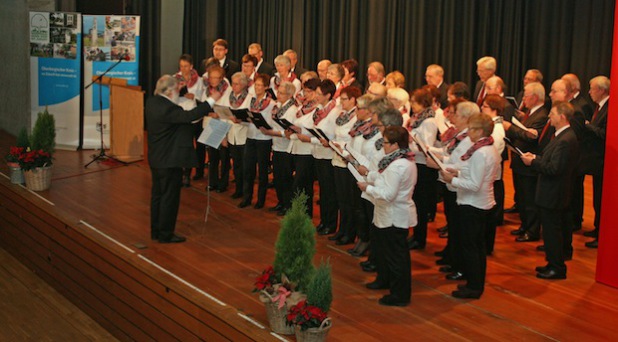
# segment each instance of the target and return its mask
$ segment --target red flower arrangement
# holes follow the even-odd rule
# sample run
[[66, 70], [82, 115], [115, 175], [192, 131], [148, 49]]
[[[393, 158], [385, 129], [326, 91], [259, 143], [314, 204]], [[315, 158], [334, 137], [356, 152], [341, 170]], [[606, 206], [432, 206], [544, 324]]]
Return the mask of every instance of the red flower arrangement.
[[306, 330], [310, 328], [319, 328], [324, 320], [327, 318], [327, 314], [323, 310], [318, 307], [312, 305], [308, 305], [306, 299], [291, 307], [287, 315], [287, 325], [299, 325], [302, 331]]
[[42, 150], [34, 150], [32, 151], [28, 150], [19, 155], [18, 161], [21, 168], [26, 171], [39, 167], [52, 166], [52, 159], [51, 154]]
[[261, 275], [257, 277], [255, 283], [254, 282], [255, 287], [253, 291], [254, 292], [265, 290], [272, 290], [273, 285], [278, 282], [275, 272], [272, 266], [270, 266], [263, 271]]
[[22, 154], [24, 154], [26, 149], [23, 147], [12, 146], [10, 149], [9, 153], [5, 156], [5, 159], [7, 163], [19, 163], [19, 159]]

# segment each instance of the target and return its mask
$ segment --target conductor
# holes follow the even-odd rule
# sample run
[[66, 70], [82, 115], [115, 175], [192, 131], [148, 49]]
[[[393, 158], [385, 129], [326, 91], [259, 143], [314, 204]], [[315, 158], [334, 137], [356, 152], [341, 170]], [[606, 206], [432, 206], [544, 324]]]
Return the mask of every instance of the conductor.
[[148, 143], [148, 157], [152, 178], [151, 207], [151, 239], [157, 240], [161, 243], [181, 243], [187, 239], [174, 233], [179, 206], [180, 194], [182, 182], [182, 168], [195, 167], [197, 162], [192, 140], [193, 134], [191, 122], [201, 118], [212, 111], [211, 105], [217, 100], [209, 97], [206, 101], [190, 111], [186, 111], [181, 107], [177, 105], [179, 97], [178, 81], [172, 76], [164, 75], [157, 82], [154, 96], [146, 101], [145, 114]]

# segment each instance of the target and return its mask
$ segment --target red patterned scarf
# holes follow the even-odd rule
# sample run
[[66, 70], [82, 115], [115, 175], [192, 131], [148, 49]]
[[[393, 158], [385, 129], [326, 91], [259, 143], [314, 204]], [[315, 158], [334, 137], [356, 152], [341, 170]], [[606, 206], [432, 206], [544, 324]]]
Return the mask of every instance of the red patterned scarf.
[[490, 137], [485, 137], [480, 139], [476, 142], [467, 150], [465, 154], [461, 156], [461, 161], [465, 161], [471, 158], [471, 157], [475, 152], [476, 151], [482, 147], [487, 146], [493, 145], [494, 144], [494, 140], [492, 136], [488, 136]]
[[314, 126], [317, 126], [323, 119], [327, 117], [330, 112], [336, 107], [336, 102], [335, 100], [331, 100], [325, 107], [314, 112], [313, 116]]

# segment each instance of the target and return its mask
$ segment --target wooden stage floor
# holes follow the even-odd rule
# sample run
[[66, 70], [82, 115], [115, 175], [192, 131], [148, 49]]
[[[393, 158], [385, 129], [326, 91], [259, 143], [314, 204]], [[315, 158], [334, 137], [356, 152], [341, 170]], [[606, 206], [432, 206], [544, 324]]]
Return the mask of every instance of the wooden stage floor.
[[[363, 285], [373, 280], [373, 275], [361, 271], [357, 263], [363, 260], [349, 256], [345, 251], [349, 246], [336, 246], [324, 237], [317, 237], [316, 265], [320, 258], [330, 257], [333, 270], [334, 300], [331, 313], [334, 325], [329, 334], [329, 341], [483, 340], [611, 340], [618, 332], [615, 320], [618, 315], [618, 290], [595, 282], [596, 251], [584, 247], [585, 238], [580, 231], [574, 234], [574, 259], [568, 262], [568, 280], [548, 281], [535, 278], [534, 266], [545, 264], [543, 254], [534, 250], [538, 243], [515, 243], [509, 231], [518, 227], [518, 215], [507, 214], [505, 225], [498, 228], [495, 254], [488, 258], [486, 291], [480, 300], [458, 300], [449, 295], [458, 283], [445, 280], [435, 264], [434, 252], [443, 248], [445, 241], [437, 236], [436, 228], [445, 225], [440, 206], [436, 221], [429, 224], [428, 241], [426, 250], [412, 252], [412, 303], [406, 308], [383, 307], [376, 302], [385, 292], [367, 290]], [[52, 188], [38, 194], [53, 203], [58, 210], [81, 220], [173, 274], [263, 325], [267, 325], [264, 307], [252, 291], [254, 278], [273, 261], [275, 241], [281, 219], [266, 209], [276, 203], [274, 190], [269, 190], [266, 208], [258, 210], [251, 207], [237, 209], [238, 201], [230, 198], [234, 184], [223, 194], [204, 192], [206, 181], [193, 182], [191, 188], [183, 189], [177, 231], [188, 238], [187, 243], [172, 245], [158, 244], [149, 240], [149, 214], [150, 172], [146, 161], [124, 166], [111, 166], [96, 162], [86, 169], [82, 166], [91, 160], [92, 151], [57, 151]], [[587, 178], [584, 231], [592, 228], [591, 187]], [[508, 208], [512, 203], [512, 190], [509, 170], [505, 177]], [[204, 223], [205, 213], [210, 203], [208, 221]], [[0, 152], [5, 153], [8, 147], [3, 144]], [[136, 245], [142, 244], [146, 247], [140, 250]], [[0, 171], [7, 173], [4, 164]]]

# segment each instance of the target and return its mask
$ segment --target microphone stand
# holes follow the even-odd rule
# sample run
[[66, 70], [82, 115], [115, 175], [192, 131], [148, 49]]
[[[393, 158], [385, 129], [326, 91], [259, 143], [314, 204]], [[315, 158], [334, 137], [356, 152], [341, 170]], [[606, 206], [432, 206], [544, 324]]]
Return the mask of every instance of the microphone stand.
[[99, 84], [99, 97], [100, 131], [100, 151], [98, 155], [93, 156], [93, 159], [83, 167], [86, 168], [95, 161], [103, 159], [104, 160], [112, 160], [126, 166], [128, 163], [117, 159], [111, 156], [107, 155], [105, 151], [103, 131], [103, 114], [102, 87], [103, 85], [101, 81], [104, 76], [122, 62], [126, 55], [122, 54], [119, 58], [117, 62], [111, 66], [104, 72], [100, 75], [95, 78], [90, 84], [86, 85], [84, 89], [87, 89], [97, 83]]

